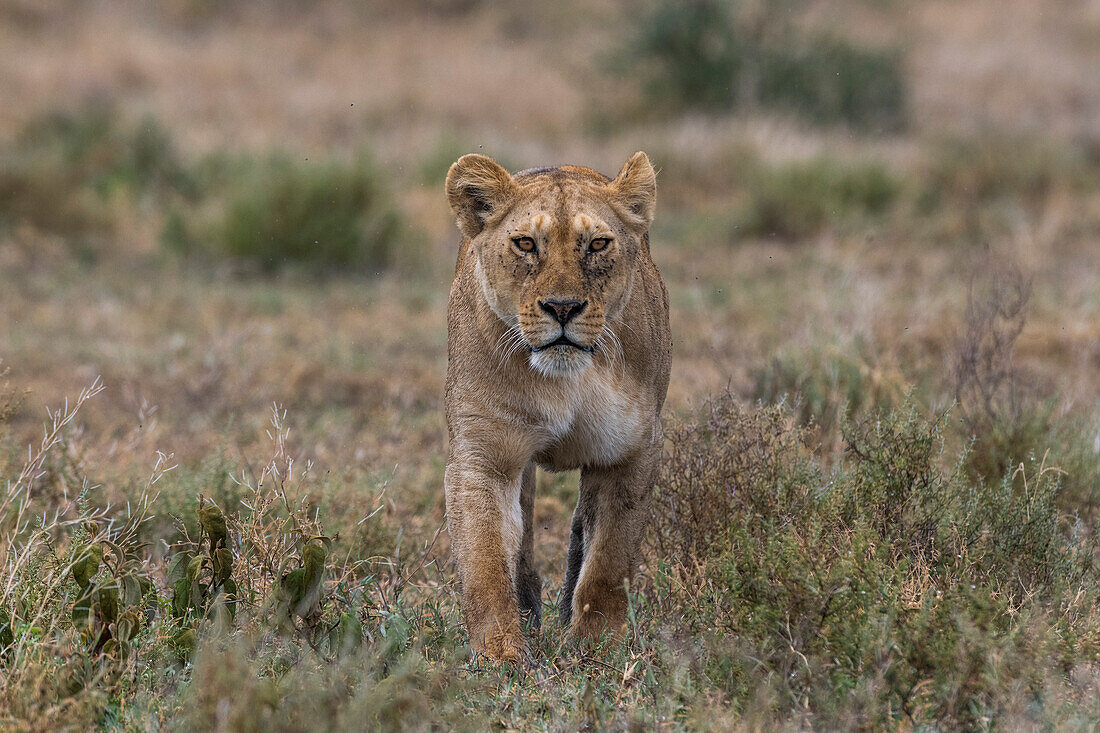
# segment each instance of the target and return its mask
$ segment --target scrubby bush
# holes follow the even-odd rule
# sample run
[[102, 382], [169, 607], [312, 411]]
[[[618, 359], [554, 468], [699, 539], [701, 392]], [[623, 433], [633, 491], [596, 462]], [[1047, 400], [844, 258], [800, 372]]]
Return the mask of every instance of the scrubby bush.
[[895, 131], [905, 126], [906, 90], [900, 55], [892, 50], [860, 49], [839, 38], [823, 37], [801, 42], [791, 39], [789, 48], [782, 42], [779, 47], [763, 49], [760, 55], [756, 92], [757, 101], [764, 107], [790, 111], [813, 123], [822, 124], [844, 123], [880, 132]]
[[217, 244], [225, 254], [255, 262], [268, 271], [290, 264], [304, 264], [327, 268], [357, 267], [367, 269], [384, 268], [394, 262], [401, 235], [401, 224], [380, 172], [362, 158], [352, 163], [300, 161], [281, 155], [242, 166], [224, 189], [228, 198], [224, 215], [214, 234]]
[[408, 242], [407, 232], [381, 173], [362, 155], [353, 162], [296, 160], [285, 153], [254, 158], [213, 155], [202, 161], [183, 161], [167, 129], [149, 116], [131, 125], [110, 107], [93, 107], [67, 112], [55, 112], [33, 120], [14, 141], [0, 149], [0, 229], [26, 225], [83, 245], [115, 232], [127, 215], [140, 207], [161, 224], [161, 242], [169, 251], [186, 256], [231, 257], [269, 271], [293, 264], [327, 270], [342, 268], [382, 269], [400, 260], [400, 247]]
[[816, 464], [805, 433], [783, 406], [749, 410], [727, 396], [712, 403], [698, 422], [677, 424], [669, 432], [670, 455], [660, 478], [655, 514], [656, 577], [648, 595], [662, 613], [677, 614], [703, 640], [705, 677], [744, 709], [771, 695], [774, 710], [804, 710], [815, 727], [891, 727], [900, 723], [970, 728], [1004, 716], [1024, 696], [1034, 719], [1043, 719], [1048, 685], [1074, 664], [1091, 664], [1100, 649], [1100, 627], [1094, 615], [1080, 613], [1100, 600], [1092, 550], [1079, 533], [1065, 531], [1055, 501], [1060, 485], [1055, 470], [1006, 476], [992, 485], [972, 484], [959, 461], [943, 454], [944, 418], [925, 419], [911, 406], [872, 417], [846, 429], [847, 459], [828, 472]]
[[754, 17], [718, 0], [661, 1], [640, 19], [636, 34], [624, 54], [627, 63], [643, 72], [650, 101], [658, 108], [690, 108], [719, 111], [754, 105], [794, 113], [811, 122], [822, 124], [845, 123], [869, 130], [890, 131], [904, 126], [906, 113], [906, 87], [900, 54], [887, 50], [865, 50], [837, 37], [804, 36], [794, 32], [785, 7], [766, 7]]
[[750, 41], [745, 37], [726, 4], [707, 0], [695, 0], [685, 3], [660, 3], [642, 22], [633, 52], [652, 65], [649, 78], [649, 91], [651, 98], [698, 108], [725, 110], [734, 107], [741, 101], [739, 83], [748, 56]]
[[147, 116], [135, 124], [124, 124], [117, 112], [107, 109], [93, 108], [77, 112], [51, 113], [29, 124], [16, 143], [22, 148], [55, 155], [78, 179], [106, 195], [120, 188], [147, 196], [171, 190], [194, 195], [196, 182], [181, 161], [170, 133], [153, 117]]
[[746, 235], [764, 235], [792, 239], [807, 237], [817, 233], [827, 226], [881, 216], [893, 205], [901, 191], [901, 184], [883, 165], [876, 163], [843, 163], [823, 156], [809, 161], [793, 163], [773, 168], [760, 167], [752, 178], [748, 190], [749, 199], [738, 220], [739, 233]]
[[968, 300], [965, 329], [959, 337], [954, 356], [954, 389], [964, 427], [974, 441], [968, 464], [974, 477], [990, 480], [1010, 469], [1012, 462], [1023, 460], [1039, 446], [1035, 444], [1049, 432], [1052, 407], [1041, 404], [1034, 386], [1026, 380], [1015, 361], [1015, 344], [1026, 323], [1032, 283], [1017, 268], [1001, 268], [992, 270], [988, 282], [972, 281]]

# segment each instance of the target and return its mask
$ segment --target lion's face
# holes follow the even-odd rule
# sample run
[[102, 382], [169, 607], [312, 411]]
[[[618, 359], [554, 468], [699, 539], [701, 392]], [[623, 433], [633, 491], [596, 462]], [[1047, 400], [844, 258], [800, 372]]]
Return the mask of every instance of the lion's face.
[[636, 259], [644, 246], [655, 203], [655, 175], [646, 155], [637, 153], [613, 182], [588, 169], [568, 167], [523, 172], [513, 177], [485, 156], [463, 156], [448, 174], [448, 194], [462, 230], [471, 240], [478, 280], [487, 302], [508, 329], [495, 347], [502, 353], [527, 350], [531, 367], [544, 376], [564, 376], [577, 373], [590, 366], [597, 351], [616, 348], [615, 336], [607, 324], [620, 313], [633, 287]]
[[491, 308], [511, 329], [502, 347], [529, 348], [531, 366], [544, 375], [560, 375], [580, 371], [591, 363], [594, 349], [612, 347], [606, 321], [617, 316], [631, 288], [635, 256], [642, 245], [639, 235], [627, 227], [610, 206], [598, 199], [587, 182], [553, 186], [541, 181], [526, 187], [521, 199], [499, 223], [485, 229], [475, 240], [479, 281]]

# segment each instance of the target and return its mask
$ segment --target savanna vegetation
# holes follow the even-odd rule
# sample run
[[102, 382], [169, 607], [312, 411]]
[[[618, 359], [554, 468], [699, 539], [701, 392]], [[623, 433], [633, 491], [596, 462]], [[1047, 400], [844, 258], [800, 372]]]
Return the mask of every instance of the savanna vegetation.
[[[399, 2], [88, 4], [2, 0], [0, 13], [0, 313], [0, 730], [388, 730], [1093, 729], [1100, 724], [1100, 118], [1100, 15], [1086, 2], [1049, 12], [1030, 2], [664, 2], [483, 3], [476, 0]], [[546, 608], [529, 669], [490, 665], [468, 654], [450, 565], [441, 481], [447, 442], [441, 410], [446, 298], [458, 242], [441, 189], [445, 169], [461, 152], [485, 152], [513, 167], [572, 161], [607, 170], [639, 148], [661, 169], [652, 251], [670, 289], [676, 351], [666, 413], [666, 453], [625, 635], [581, 649], [568, 643], [555, 613], [577, 476], [539, 474], [534, 520]]]

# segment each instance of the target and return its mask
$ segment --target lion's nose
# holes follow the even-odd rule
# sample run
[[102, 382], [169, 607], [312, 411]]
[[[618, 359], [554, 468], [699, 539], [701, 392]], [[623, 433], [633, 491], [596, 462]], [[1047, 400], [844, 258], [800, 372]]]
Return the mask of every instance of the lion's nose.
[[551, 314], [557, 322], [564, 326], [566, 324], [583, 310], [588, 302], [574, 299], [548, 299], [539, 302], [539, 306], [545, 311]]

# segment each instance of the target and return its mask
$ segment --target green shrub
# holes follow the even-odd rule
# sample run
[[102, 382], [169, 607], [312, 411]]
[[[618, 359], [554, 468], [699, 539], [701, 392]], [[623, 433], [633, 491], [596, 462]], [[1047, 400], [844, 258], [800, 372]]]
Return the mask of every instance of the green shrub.
[[[142, 519], [139, 515], [117, 527], [109, 526], [101, 533], [97, 522], [86, 522], [74, 536], [66, 568], [77, 590], [69, 613], [73, 628], [82, 638], [90, 655], [107, 654], [127, 656], [139, 632], [153, 620], [157, 609], [158, 597], [152, 581], [142, 567], [141, 546], [136, 539], [136, 530]], [[113, 562], [103, 568], [105, 547], [113, 554]]]
[[690, 2], [660, 1], [647, 15], [643, 15], [629, 49], [624, 52], [626, 60], [644, 73], [649, 99], [661, 108], [690, 108], [719, 111], [750, 105], [790, 112], [816, 124], [846, 123], [855, 127], [892, 132], [905, 126], [907, 89], [900, 54], [890, 50], [865, 50], [837, 37], [803, 36], [793, 31], [787, 6], [766, 6], [754, 17], [718, 0], [694, 0]]
[[689, 2], [661, 2], [641, 24], [634, 53], [649, 67], [649, 94], [654, 99], [698, 108], [724, 110], [735, 106], [740, 100], [738, 83], [751, 53], [749, 40], [745, 38], [726, 4], [709, 0], [693, 0]]
[[113, 200], [121, 196], [148, 209], [162, 224], [161, 241], [166, 250], [185, 256], [217, 255], [235, 257], [270, 271], [291, 263], [326, 269], [356, 267], [368, 269], [385, 268], [399, 260], [405, 232], [395, 206], [379, 172], [362, 157], [352, 163], [296, 161], [284, 153], [259, 159], [212, 156], [193, 165], [184, 164], [168, 131], [150, 116], [128, 125], [110, 108], [93, 107], [76, 111], [52, 113], [30, 122], [14, 142], [0, 149], [0, 228], [24, 224], [80, 242], [112, 233], [118, 225], [121, 211]]
[[125, 124], [110, 108], [91, 108], [82, 110], [50, 113], [30, 122], [14, 142], [0, 149], [0, 224], [11, 226], [26, 222], [42, 231], [72, 237], [109, 230], [115, 221], [107, 201], [118, 193], [138, 200], [179, 198], [192, 198], [197, 195], [197, 182], [180, 160], [168, 131], [149, 116], [135, 124]]
[[401, 235], [401, 222], [380, 173], [363, 158], [353, 163], [296, 161], [285, 155], [280, 155], [243, 167], [243, 172], [222, 183], [228, 199], [223, 218], [216, 228], [216, 243], [225, 254], [254, 262], [266, 270], [274, 270], [289, 264], [313, 265], [322, 268], [384, 268], [395, 261]]
[[749, 184], [749, 200], [740, 217], [739, 231], [744, 235], [773, 236], [794, 239], [812, 236], [828, 226], [881, 216], [894, 204], [901, 191], [901, 183], [880, 163], [845, 164], [822, 156], [809, 161], [794, 163], [775, 168], [761, 168]]
[[766, 49], [760, 56], [756, 97], [763, 107], [789, 110], [814, 123], [827, 124], [841, 122], [882, 132], [895, 131], [904, 127], [906, 110], [906, 88], [899, 55], [893, 51], [857, 49], [842, 39], [825, 37], [802, 43], [791, 42], [791, 50], [785, 47]]
[[125, 189], [143, 195], [171, 191], [192, 195], [196, 193], [196, 182], [180, 160], [170, 133], [153, 117], [147, 116], [135, 124], [124, 124], [115, 112], [108, 108], [92, 108], [75, 112], [57, 112], [46, 115], [28, 124], [16, 142], [19, 149], [47, 155], [71, 171], [77, 180], [107, 195], [118, 189]]

